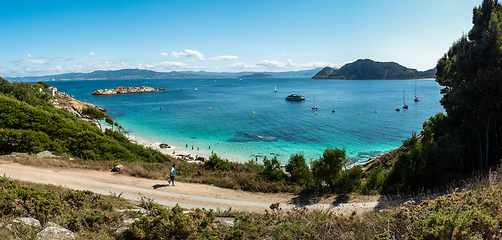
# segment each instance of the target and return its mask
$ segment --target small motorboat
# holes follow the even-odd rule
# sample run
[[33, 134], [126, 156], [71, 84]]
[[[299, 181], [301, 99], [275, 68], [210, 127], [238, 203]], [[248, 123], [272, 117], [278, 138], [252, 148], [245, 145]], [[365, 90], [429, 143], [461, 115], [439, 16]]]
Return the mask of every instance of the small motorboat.
[[400, 109], [399, 108], [395, 108], [396, 111], [400, 111]]

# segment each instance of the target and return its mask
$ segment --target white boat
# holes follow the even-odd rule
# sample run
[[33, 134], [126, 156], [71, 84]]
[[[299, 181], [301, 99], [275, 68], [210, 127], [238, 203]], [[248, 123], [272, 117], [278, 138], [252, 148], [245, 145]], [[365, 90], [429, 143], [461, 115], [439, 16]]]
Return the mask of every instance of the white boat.
[[195, 88], [195, 91], [197, 91], [197, 88]]
[[274, 88], [274, 92], [277, 92], [276, 85]]
[[315, 101], [315, 94], [314, 96], [314, 105], [310, 108], [314, 109], [318, 109], [318, 108]]
[[403, 109], [407, 109], [408, 107], [407, 103], [406, 105], [405, 102], [405, 91], [403, 88]]
[[419, 102], [420, 100], [416, 95], [417, 81], [416, 79], [415, 82], [415, 95], [414, 100], [415, 102]]

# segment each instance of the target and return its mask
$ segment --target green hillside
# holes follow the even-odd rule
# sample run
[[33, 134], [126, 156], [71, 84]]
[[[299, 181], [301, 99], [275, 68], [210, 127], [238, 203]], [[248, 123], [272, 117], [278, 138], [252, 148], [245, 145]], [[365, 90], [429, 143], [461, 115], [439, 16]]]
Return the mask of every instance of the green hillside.
[[393, 62], [378, 62], [368, 59], [360, 60], [347, 64], [337, 70], [327, 67], [316, 74], [312, 79], [339, 79], [360, 80], [383, 79], [411, 79], [430, 78], [434, 78], [435, 69], [424, 71], [418, 71], [415, 69], [410, 69]]
[[[41, 151], [48, 150], [58, 155], [66, 155], [96, 160], [119, 160], [131, 162], [137, 161], [152, 162], [163, 162], [168, 161], [168, 157], [153, 149], [146, 149], [141, 146], [132, 143], [119, 132], [108, 129], [104, 132], [94, 123], [78, 119], [75, 115], [63, 109], [56, 108], [47, 101], [53, 97], [48, 94], [39, 91], [39, 89], [45, 87], [40, 84], [11, 83], [0, 77], [0, 148], [4, 151], [19, 151], [36, 153]], [[101, 118], [111, 125], [118, 126], [109, 117], [101, 113]]]

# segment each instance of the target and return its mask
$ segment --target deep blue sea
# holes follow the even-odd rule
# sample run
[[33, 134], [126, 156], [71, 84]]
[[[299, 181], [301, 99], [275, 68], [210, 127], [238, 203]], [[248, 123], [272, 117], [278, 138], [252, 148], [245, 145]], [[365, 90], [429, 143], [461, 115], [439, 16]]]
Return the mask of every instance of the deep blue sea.
[[[319, 158], [327, 147], [345, 148], [348, 157], [360, 162], [399, 147], [404, 139], [409, 138], [413, 131], [420, 132], [424, 121], [443, 110], [439, 102], [441, 86], [433, 80], [324, 80], [302, 79], [194, 79], [124, 80], [62, 81], [47, 82], [50, 84], [82, 101], [96, 104], [108, 110], [108, 114], [134, 136], [151, 143], [166, 143], [184, 151], [186, 144], [195, 148], [192, 154], [209, 155], [213, 151], [223, 158], [241, 162], [256, 158], [262, 160], [264, 156], [268, 158], [275, 156], [285, 165], [292, 153], [303, 153], [307, 160]], [[147, 86], [168, 89], [161, 92], [104, 96], [95, 96], [91, 95], [96, 89], [113, 88], [119, 86]], [[303, 94], [307, 100], [300, 102], [285, 101], [285, 97], [292, 93]], [[413, 101], [415, 86], [415, 81], [417, 85], [417, 96], [422, 100], [418, 103]], [[410, 106], [407, 111], [403, 111], [403, 89], [406, 94], [405, 102]], [[310, 109], [314, 102], [314, 94], [317, 110]], [[276, 85], [278, 92], [273, 92]], [[396, 107], [402, 109], [398, 113]]]

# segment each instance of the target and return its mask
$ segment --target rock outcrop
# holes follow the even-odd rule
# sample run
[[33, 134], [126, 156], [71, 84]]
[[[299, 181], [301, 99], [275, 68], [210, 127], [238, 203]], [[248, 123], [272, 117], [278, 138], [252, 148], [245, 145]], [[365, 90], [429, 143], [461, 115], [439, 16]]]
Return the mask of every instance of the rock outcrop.
[[75, 237], [73, 232], [64, 228], [60, 227], [47, 227], [43, 229], [43, 230], [36, 234], [35, 239], [38, 240], [43, 240], [62, 239], [74, 239]]
[[87, 116], [83, 115], [81, 110], [87, 107], [92, 107], [97, 109], [103, 112], [106, 112], [106, 109], [104, 109], [94, 104], [83, 102], [76, 99], [71, 95], [65, 94], [67, 93], [57, 91], [54, 96], [50, 101], [55, 107], [60, 108], [66, 109], [68, 111], [74, 114], [77, 118], [82, 119], [86, 119], [87, 121]]
[[125, 167], [122, 165], [117, 165], [110, 171], [113, 172], [119, 172]]
[[37, 157], [40, 158], [56, 158], [60, 156], [53, 155], [50, 151], [45, 151], [37, 153]]
[[165, 88], [156, 88], [141, 86], [143, 87], [124, 87], [120, 86], [114, 89], [100, 89], [95, 91], [92, 95], [113, 95], [122, 94], [137, 93], [154, 92], [161, 91], [165, 91]]

